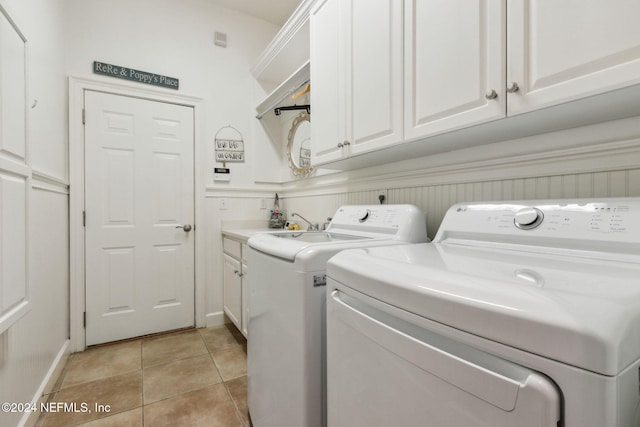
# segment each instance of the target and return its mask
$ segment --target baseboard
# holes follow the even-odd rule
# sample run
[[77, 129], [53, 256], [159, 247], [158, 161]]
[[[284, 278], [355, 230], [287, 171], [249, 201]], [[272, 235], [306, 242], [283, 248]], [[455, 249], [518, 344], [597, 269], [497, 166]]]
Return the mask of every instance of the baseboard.
[[227, 321], [223, 311], [218, 312], [210, 313], [206, 314], [206, 327], [210, 327], [221, 326], [228, 322]]
[[[32, 400], [32, 404], [36, 406], [39, 409], [41, 404], [45, 402], [53, 389], [63, 370], [70, 354], [70, 341], [66, 340], [57, 355]], [[26, 412], [18, 425], [22, 427], [34, 427], [41, 413], [39, 410], [33, 412]]]

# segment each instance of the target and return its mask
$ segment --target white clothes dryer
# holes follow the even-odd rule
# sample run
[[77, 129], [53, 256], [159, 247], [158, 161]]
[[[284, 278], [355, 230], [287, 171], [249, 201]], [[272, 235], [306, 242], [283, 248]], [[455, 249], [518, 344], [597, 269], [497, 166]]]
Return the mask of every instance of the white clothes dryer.
[[344, 206], [338, 209], [325, 232], [289, 232], [258, 234], [249, 239], [248, 263], [252, 267], [249, 282], [248, 373], [248, 404], [251, 419], [254, 427], [320, 427], [326, 425], [325, 327], [326, 283], [326, 261], [341, 250], [350, 248], [427, 242], [425, 214], [413, 205], [368, 205], [363, 206]]
[[640, 199], [634, 198], [592, 200], [561, 200], [458, 204], [449, 209], [432, 244], [349, 250], [336, 255], [328, 262], [327, 306], [328, 422], [329, 427], [416, 426], [487, 426], [640, 427]]

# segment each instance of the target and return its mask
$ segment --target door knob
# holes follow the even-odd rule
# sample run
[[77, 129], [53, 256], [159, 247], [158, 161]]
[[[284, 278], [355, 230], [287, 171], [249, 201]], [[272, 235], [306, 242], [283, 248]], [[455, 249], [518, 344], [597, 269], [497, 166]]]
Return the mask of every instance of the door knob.
[[181, 228], [186, 232], [187, 232], [191, 231], [192, 227], [190, 224], [187, 224], [183, 226], [177, 226], [174, 228]]

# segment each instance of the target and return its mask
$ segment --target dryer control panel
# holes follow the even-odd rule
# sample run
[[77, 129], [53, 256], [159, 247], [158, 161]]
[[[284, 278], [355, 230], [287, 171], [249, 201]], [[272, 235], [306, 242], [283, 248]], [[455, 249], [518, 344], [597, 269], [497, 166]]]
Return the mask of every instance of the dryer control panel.
[[582, 242], [594, 242], [623, 243], [640, 247], [640, 198], [612, 198], [607, 199], [538, 200], [526, 201], [475, 203], [463, 203], [452, 206], [447, 212], [434, 241], [441, 241], [449, 238], [509, 242], [526, 244], [533, 242], [538, 245], [548, 242], [549, 246], [579, 248], [593, 246]]

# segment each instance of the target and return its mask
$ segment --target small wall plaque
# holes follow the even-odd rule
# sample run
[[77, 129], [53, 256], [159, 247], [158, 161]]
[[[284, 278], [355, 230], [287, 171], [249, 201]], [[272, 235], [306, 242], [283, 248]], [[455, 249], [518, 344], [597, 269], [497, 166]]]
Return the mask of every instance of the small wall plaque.
[[93, 66], [94, 73], [137, 82], [152, 85], [164, 87], [179, 90], [179, 79], [130, 68], [94, 61]]

